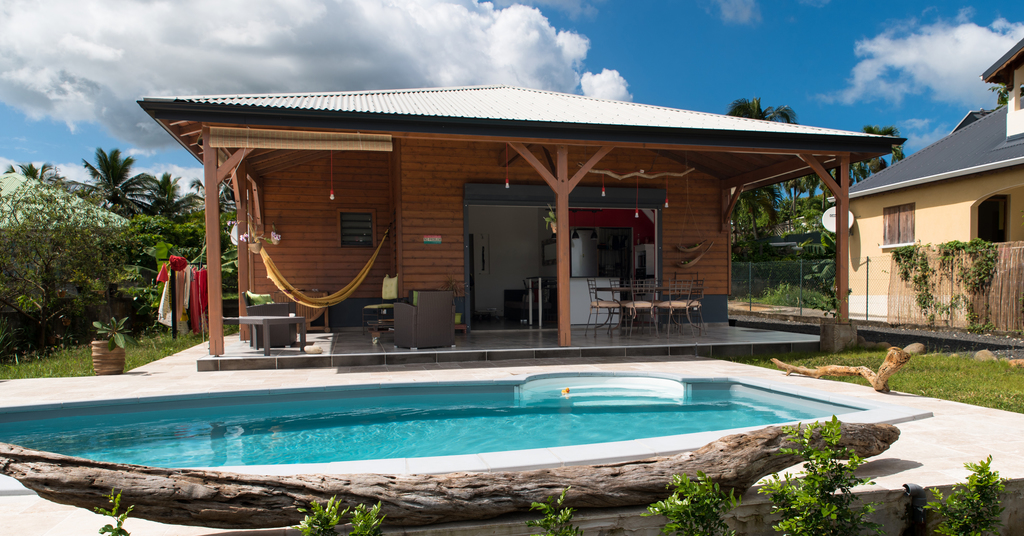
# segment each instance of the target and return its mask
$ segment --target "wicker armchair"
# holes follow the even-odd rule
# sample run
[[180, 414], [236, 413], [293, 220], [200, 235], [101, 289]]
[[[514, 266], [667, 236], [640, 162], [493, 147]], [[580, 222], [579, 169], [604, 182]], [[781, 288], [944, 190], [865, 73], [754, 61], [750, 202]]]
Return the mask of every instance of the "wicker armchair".
[[394, 336], [395, 346], [413, 349], [428, 347], [454, 346], [454, 295], [452, 291], [418, 291], [415, 306], [411, 303], [395, 303], [394, 311], [395, 315]]

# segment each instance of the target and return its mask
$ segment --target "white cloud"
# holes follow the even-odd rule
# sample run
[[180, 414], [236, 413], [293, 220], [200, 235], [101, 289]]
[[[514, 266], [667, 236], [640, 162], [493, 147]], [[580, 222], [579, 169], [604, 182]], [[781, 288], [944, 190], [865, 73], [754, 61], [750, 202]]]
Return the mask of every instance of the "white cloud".
[[1001, 17], [985, 28], [969, 21], [971, 10], [961, 10], [954, 24], [943, 20], [927, 25], [919, 25], [915, 20], [890, 29], [875, 37], [858, 41], [854, 52], [861, 59], [854, 68], [847, 88], [837, 93], [822, 97], [828, 102], [838, 101], [845, 104], [882, 99], [899, 105], [908, 95], [925, 95], [933, 100], [964, 105], [970, 107], [993, 106], [994, 99], [978, 76], [1024, 36], [1024, 23], [1011, 23]]
[[583, 74], [581, 78], [581, 87], [585, 96], [609, 100], [628, 101], [632, 101], [632, 95], [627, 91], [628, 85], [626, 81], [617, 70], [603, 69], [601, 73], [595, 74], [588, 72]]
[[719, 15], [724, 22], [734, 24], [752, 25], [761, 22], [761, 12], [756, 0], [713, 0], [713, 3], [718, 7]]
[[936, 125], [933, 129], [931, 126], [933, 122], [931, 119], [922, 119], [912, 118], [900, 122], [898, 126], [900, 127], [901, 133], [907, 140], [904, 144], [906, 155], [928, 146], [949, 134], [951, 129], [947, 124], [943, 123]]
[[[565, 92], [577, 92], [590, 41], [582, 34], [556, 29], [538, 9], [517, 4], [501, 9], [479, 0], [243, 0], [155, 2], [124, 0], [7, 0], [0, 18], [0, 100], [36, 119], [51, 117], [74, 127], [79, 122], [100, 122], [115, 136], [140, 148], [168, 145], [172, 141], [139, 107], [135, 101], [144, 96], [328, 91], [485, 84], [505, 84]], [[594, 2], [585, 0], [535, 0], [538, 4], [585, 12]]]

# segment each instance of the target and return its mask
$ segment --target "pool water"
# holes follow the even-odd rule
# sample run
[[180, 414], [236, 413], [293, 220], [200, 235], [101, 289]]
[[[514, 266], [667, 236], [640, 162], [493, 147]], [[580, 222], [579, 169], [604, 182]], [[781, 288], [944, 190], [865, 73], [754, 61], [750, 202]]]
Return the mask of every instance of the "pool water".
[[732, 382], [688, 382], [652, 377], [592, 377], [546, 378], [511, 385], [481, 384], [453, 386], [352, 389], [306, 395], [231, 397], [81, 408], [74, 411], [38, 411], [24, 415], [0, 414], [0, 440], [31, 448], [99, 460], [176, 468], [309, 463], [466, 454], [610, 442], [824, 418], [862, 409], [787, 395]]

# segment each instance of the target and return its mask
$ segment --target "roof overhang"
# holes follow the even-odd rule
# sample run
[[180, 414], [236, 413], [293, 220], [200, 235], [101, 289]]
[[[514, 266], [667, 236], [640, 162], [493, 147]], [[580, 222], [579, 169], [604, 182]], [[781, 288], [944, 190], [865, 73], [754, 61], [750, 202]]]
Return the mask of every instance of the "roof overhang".
[[858, 198], [927, 184], [985, 172], [994, 171], [1019, 165], [1024, 165], [1024, 156], [997, 162], [966, 168], [905, 181], [898, 183], [850, 193], [850, 199]]
[[982, 80], [987, 83], [1007, 85], [1013, 82], [1013, 71], [1024, 62], [1024, 39], [1022, 39], [981, 75]]

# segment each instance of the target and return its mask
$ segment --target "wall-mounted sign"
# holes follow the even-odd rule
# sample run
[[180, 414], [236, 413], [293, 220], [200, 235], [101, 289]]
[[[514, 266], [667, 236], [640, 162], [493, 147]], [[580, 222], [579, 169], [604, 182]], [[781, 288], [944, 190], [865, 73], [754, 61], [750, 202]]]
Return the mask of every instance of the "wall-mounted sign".
[[423, 244], [441, 244], [442, 240], [441, 235], [423, 235]]

